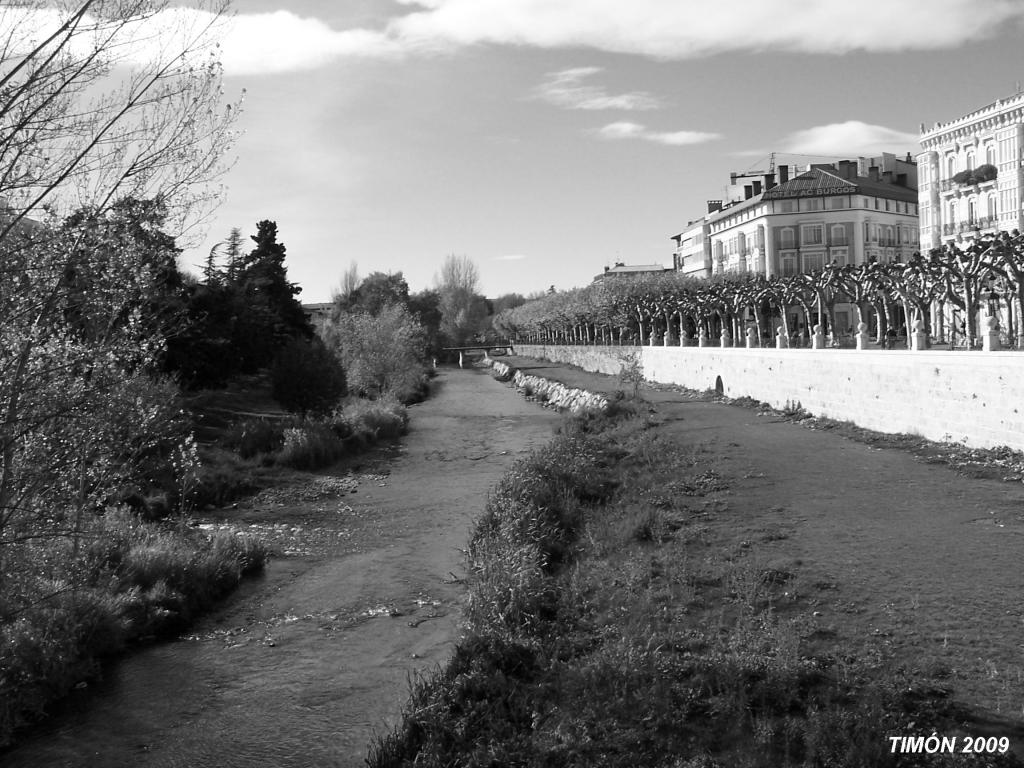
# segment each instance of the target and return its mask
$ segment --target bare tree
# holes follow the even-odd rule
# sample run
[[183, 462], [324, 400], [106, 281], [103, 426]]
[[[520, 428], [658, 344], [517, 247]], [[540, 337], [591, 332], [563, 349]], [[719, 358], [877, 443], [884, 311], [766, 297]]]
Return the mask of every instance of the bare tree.
[[358, 288], [361, 282], [358, 272], [358, 267], [357, 262], [353, 260], [342, 276], [338, 288], [332, 293], [332, 301], [336, 304], [346, 305], [350, 301]]
[[220, 191], [213, 186], [234, 133], [230, 130], [238, 105], [221, 106], [221, 68], [215, 57], [214, 36], [227, 8], [223, 0], [203, 0], [191, 10], [173, 8], [164, 0], [27, 0], [0, 6], [0, 196], [7, 214], [0, 226], [0, 240], [16, 230], [25, 218], [42, 218], [45, 210], [63, 214], [83, 206], [103, 210], [119, 198], [160, 199], [181, 234], [204, 219]]
[[440, 304], [442, 315], [441, 329], [452, 345], [462, 345], [475, 331], [479, 330], [487, 312], [483, 297], [478, 295], [479, 272], [475, 264], [468, 256], [449, 254], [435, 280], [441, 299]]

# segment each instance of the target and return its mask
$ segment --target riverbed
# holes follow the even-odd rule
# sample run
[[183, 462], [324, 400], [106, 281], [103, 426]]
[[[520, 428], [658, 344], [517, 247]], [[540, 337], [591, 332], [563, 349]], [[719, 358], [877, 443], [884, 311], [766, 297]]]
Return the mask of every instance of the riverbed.
[[447, 659], [459, 631], [463, 597], [463, 555], [472, 523], [482, 510], [489, 490], [517, 458], [546, 443], [559, 416], [527, 401], [480, 369], [442, 369], [429, 399], [411, 408], [410, 434], [387, 450], [307, 476], [284, 488], [272, 489], [233, 509], [208, 513], [204, 526], [229, 526], [271, 539], [280, 550], [265, 573], [179, 639], [150, 645], [106, 666], [101, 679], [75, 692], [53, 717], [0, 759], [5, 768], [223, 767], [361, 766], [374, 735], [388, 733], [408, 695], [408, 676], [433, 669]]

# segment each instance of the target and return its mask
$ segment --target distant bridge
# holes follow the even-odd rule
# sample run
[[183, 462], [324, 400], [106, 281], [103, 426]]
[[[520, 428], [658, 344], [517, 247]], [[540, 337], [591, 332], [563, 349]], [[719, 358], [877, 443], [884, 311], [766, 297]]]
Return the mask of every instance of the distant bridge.
[[489, 352], [495, 350], [502, 350], [509, 354], [514, 354], [514, 349], [512, 343], [503, 344], [501, 343], [483, 343], [469, 346], [464, 346], [443, 348], [443, 351], [455, 351], [459, 352], [459, 366], [461, 369], [464, 365], [464, 352], [476, 350], [482, 350], [486, 360]]

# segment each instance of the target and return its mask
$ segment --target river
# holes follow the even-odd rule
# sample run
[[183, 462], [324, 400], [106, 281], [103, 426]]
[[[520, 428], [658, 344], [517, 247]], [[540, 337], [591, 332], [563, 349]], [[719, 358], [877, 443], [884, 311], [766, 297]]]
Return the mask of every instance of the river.
[[[488, 491], [517, 458], [549, 440], [558, 416], [529, 402], [481, 370], [444, 369], [438, 376], [433, 397], [411, 409], [411, 433], [391, 452], [308, 477], [308, 484], [263, 494], [226, 517], [233, 526], [288, 535], [290, 554], [273, 559], [264, 576], [245, 585], [237, 594], [181, 638], [144, 647], [107, 666], [100, 680], [72, 694], [57, 714], [0, 757], [4, 768], [109, 768], [361, 766], [374, 733], [386, 733], [395, 722], [407, 696], [409, 675], [434, 668], [448, 658], [458, 633], [464, 589], [460, 580], [469, 527], [482, 510]], [[357, 492], [336, 497], [314, 491], [333, 480], [358, 481]], [[225, 522], [214, 514], [207, 523]]]

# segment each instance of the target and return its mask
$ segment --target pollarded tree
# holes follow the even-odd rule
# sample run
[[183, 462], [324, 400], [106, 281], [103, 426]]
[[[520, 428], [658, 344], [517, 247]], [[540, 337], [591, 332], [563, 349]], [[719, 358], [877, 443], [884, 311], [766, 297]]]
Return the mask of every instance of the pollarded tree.
[[1012, 233], [1000, 232], [987, 241], [990, 256], [988, 260], [993, 269], [1004, 277], [1012, 287], [1010, 292], [1017, 303], [1018, 319], [1016, 329], [1018, 350], [1024, 349], [1024, 235], [1014, 229]]

